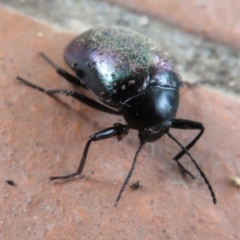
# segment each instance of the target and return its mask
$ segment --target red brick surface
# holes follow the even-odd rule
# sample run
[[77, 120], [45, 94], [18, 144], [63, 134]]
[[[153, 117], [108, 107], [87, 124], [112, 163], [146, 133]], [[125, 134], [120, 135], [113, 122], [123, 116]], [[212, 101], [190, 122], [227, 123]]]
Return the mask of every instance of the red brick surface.
[[[139, 180], [142, 188], [132, 191], [128, 185], [117, 208], [113, 207], [116, 196], [129, 170], [135, 152], [138, 146], [137, 134], [133, 131], [120, 142], [112, 139], [93, 144], [84, 171], [85, 180], [79, 178], [63, 183], [48, 183], [48, 177], [52, 175], [70, 173], [76, 170], [85, 144], [90, 135], [119, 121], [123, 122], [121, 118], [101, 113], [91, 109], [78, 102], [63, 96], [59, 102], [54, 99], [18, 83], [15, 79], [17, 75], [24, 77], [47, 88], [70, 88], [38, 54], [39, 51], [44, 51], [57, 63], [67, 68], [62, 59], [63, 49], [73, 36], [63, 33], [0, 7], [0, 70], [0, 156], [0, 210], [0, 239], [152, 239], [239, 239], [240, 213], [240, 191], [230, 183], [231, 176], [240, 176], [240, 127], [239, 118], [240, 102], [232, 96], [202, 87], [191, 89], [183, 88], [179, 117], [201, 121], [207, 126], [205, 134], [191, 152], [210, 180], [217, 196], [218, 203], [215, 207], [206, 186], [194, 167], [186, 157], [182, 163], [198, 177], [195, 181], [185, 178], [179, 173], [176, 165], [171, 159], [180, 149], [166, 137], [154, 143], [148, 144], [141, 153], [133, 175], [130, 184]], [[196, 132], [179, 131], [171, 131], [181, 142], [187, 144]], [[17, 185], [13, 187], [4, 182], [8, 179], [14, 180]], [[42, 39], [36, 35], [40, 30], [43, 34]]]
[[105, 1], [124, 6], [133, 10], [148, 14], [182, 27], [188, 31], [200, 34], [215, 40], [230, 44], [236, 47], [240, 48], [240, 0], [230, 0], [226, 1], [212, 0], [207, 1], [201, 0], [186, 0], [182, 1], [174, 0], [130, 0], [105, 0]]

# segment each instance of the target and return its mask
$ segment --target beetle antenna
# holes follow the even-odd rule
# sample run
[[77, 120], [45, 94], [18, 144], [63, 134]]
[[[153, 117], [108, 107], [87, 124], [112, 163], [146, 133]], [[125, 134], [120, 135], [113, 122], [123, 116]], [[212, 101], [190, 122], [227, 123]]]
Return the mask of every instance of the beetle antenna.
[[186, 153], [194, 164], [195, 166], [198, 170], [200, 174], [204, 180], [209, 189], [210, 192], [213, 200], [213, 202], [215, 205], [217, 201], [216, 198], [214, 191], [209, 181], [202, 170], [201, 169], [197, 163], [186, 148], [172, 135], [168, 132], [167, 133], [167, 134], [173, 141], [177, 143], [182, 150]]
[[114, 205], [115, 207], [117, 206], [120, 199], [124, 190], [125, 190], [125, 188], [128, 183], [130, 178], [131, 178], [133, 171], [134, 170], [137, 159], [138, 156], [141, 150], [147, 141], [147, 138], [143, 140], [140, 145], [136, 152], [131, 168], [121, 188], [119, 192]]

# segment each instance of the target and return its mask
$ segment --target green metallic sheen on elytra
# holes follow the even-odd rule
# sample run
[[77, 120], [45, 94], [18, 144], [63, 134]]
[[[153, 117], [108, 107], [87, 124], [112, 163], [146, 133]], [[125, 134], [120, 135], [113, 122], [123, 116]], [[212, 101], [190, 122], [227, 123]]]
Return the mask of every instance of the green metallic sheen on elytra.
[[117, 27], [111, 27], [109, 28], [102, 28], [92, 29], [82, 34], [76, 38], [67, 46], [64, 57], [67, 62], [86, 85], [88, 89], [92, 92], [101, 100], [111, 106], [119, 108], [122, 102], [141, 92], [151, 83], [159, 84], [158, 80], [161, 79], [161, 71], [167, 70], [172, 71], [173, 66], [162, 53], [157, 45], [152, 42], [147, 38], [135, 32], [128, 29]]

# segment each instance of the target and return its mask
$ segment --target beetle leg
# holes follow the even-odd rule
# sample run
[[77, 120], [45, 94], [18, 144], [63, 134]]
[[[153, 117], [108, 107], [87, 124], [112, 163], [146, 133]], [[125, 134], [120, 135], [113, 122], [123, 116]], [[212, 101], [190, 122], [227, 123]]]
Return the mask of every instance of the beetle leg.
[[[180, 129], [198, 130], [200, 130], [200, 131], [196, 137], [185, 147], [187, 150], [191, 149], [202, 135], [204, 131], [204, 127], [202, 123], [194, 121], [183, 119], [176, 119], [174, 120], [173, 120], [171, 128]], [[178, 161], [186, 152], [183, 150], [177, 154], [174, 158], [175, 161]]]
[[55, 69], [57, 73], [61, 76], [66, 80], [71, 83], [84, 89], [88, 89], [87, 88], [83, 82], [82, 82], [80, 78], [78, 78], [71, 74], [66, 71], [60, 67], [58, 66], [49, 58], [43, 53], [41, 51], [40, 55]]
[[116, 207], [117, 206], [120, 199], [124, 190], [125, 190], [125, 188], [129, 181], [132, 175], [133, 171], [134, 170], [137, 159], [138, 156], [141, 150], [147, 141], [147, 138], [145, 138], [145, 139], [141, 141], [140, 145], [135, 154], [135, 156], [130, 170], [122, 186], [116, 199], [115, 204], [114, 206]]
[[46, 93], [49, 94], [54, 94], [59, 93], [63, 94], [67, 96], [70, 96], [87, 105], [88, 106], [89, 106], [100, 111], [102, 111], [111, 114], [122, 115], [121, 112], [116, 111], [105, 106], [89, 98], [84, 95], [72, 90], [47, 90]]
[[[173, 120], [171, 128], [180, 129], [186, 129], [193, 130], [195, 129], [200, 131], [198, 134], [185, 148], [188, 150], [193, 147], [198, 140], [202, 135], [204, 131], [204, 127], [202, 123], [194, 121], [183, 119], [176, 119], [174, 120]], [[183, 172], [188, 174], [194, 179], [195, 177], [186, 169], [183, 166], [179, 161], [179, 160], [186, 152], [183, 150], [177, 154], [173, 159], [173, 160], [177, 162], [178, 165]]]
[[193, 179], [197, 178], [188, 170], [177, 160], [173, 159], [174, 160], [175, 160], [177, 164], [180, 169], [180, 170], [183, 174], [187, 174]]
[[17, 81], [18, 80], [30, 87], [31, 87], [45, 93], [51, 95], [60, 93], [66, 95], [66, 96], [70, 96], [87, 105], [88, 106], [89, 106], [100, 111], [102, 111], [110, 114], [121, 115], [121, 113], [120, 111], [116, 111], [101, 104], [94, 100], [89, 98], [84, 95], [72, 90], [63, 90], [59, 89], [55, 90], [48, 90], [36, 85], [31, 83], [20, 77], [17, 77]]
[[114, 126], [113, 127], [107, 128], [103, 130], [92, 135], [89, 139], [85, 146], [82, 157], [80, 163], [80, 164], [76, 172], [72, 174], [61, 176], [56, 176], [50, 177], [50, 181], [58, 179], [69, 179], [81, 174], [83, 170], [86, 160], [89, 148], [92, 141], [97, 141], [107, 139], [116, 136], [122, 135], [126, 132], [128, 132], [128, 125], [118, 124]]
[[186, 147], [182, 146], [182, 144], [172, 135], [168, 132], [167, 133], [167, 134], [173, 141], [177, 143], [177, 144], [182, 150], [183, 151], [187, 154], [195, 166], [198, 170], [201, 176], [204, 180], [206, 184], [207, 185], [212, 197], [214, 205], [215, 204], [217, 203], [217, 200], [213, 189], [209, 181], [206, 176], [197, 163], [191, 155]]

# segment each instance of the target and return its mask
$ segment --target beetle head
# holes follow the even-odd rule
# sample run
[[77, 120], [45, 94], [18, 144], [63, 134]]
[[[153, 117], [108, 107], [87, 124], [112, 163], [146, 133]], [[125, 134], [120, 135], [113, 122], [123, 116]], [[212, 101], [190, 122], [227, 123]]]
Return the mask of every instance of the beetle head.
[[121, 110], [124, 117], [126, 121], [131, 128], [139, 130], [140, 137], [146, 138], [147, 136], [148, 141], [154, 141], [158, 139], [165, 133], [166, 133], [171, 126], [172, 121], [175, 117], [177, 112], [179, 100], [179, 94], [178, 89], [170, 87], [165, 87], [154, 84], [155, 85], [149, 85], [145, 90], [122, 103]]

